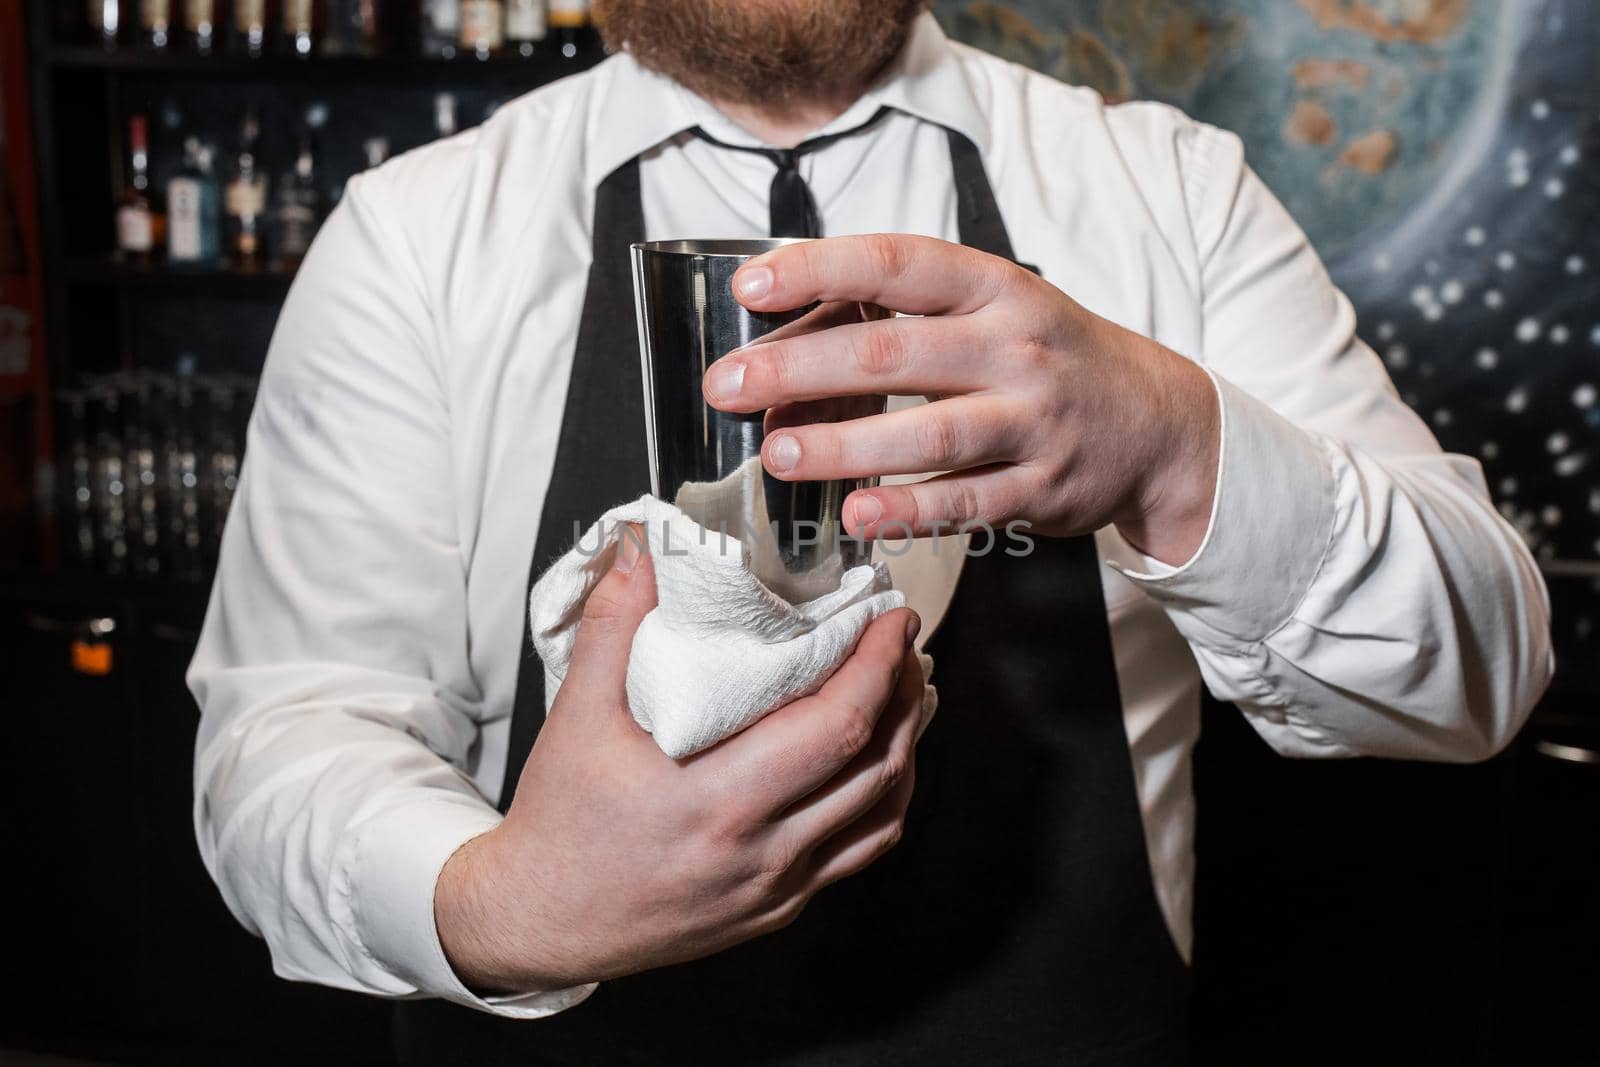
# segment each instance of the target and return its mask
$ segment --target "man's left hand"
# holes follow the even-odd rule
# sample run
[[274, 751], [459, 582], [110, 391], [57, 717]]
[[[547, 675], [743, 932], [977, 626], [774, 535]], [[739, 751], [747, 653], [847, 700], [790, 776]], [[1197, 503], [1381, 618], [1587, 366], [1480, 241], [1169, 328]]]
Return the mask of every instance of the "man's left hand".
[[846, 529], [866, 538], [945, 535], [968, 523], [999, 528], [1020, 519], [1047, 536], [1070, 536], [1114, 524], [1137, 550], [1173, 565], [1183, 564], [1197, 551], [1208, 529], [1216, 483], [1221, 421], [1216, 391], [1206, 373], [1190, 360], [1086, 310], [1060, 290], [1007, 260], [932, 238], [871, 234], [790, 245], [750, 261], [733, 279], [735, 296], [752, 311], [783, 312], [820, 302], [851, 301], [881, 305], [902, 315], [755, 345], [719, 360], [705, 378], [705, 398], [722, 411], [751, 412], [830, 398], [869, 395], [924, 395], [928, 405], [841, 423], [786, 425], [767, 437], [762, 458], [768, 471], [784, 480], [807, 481], [950, 471], [927, 482], [855, 492], [845, 504]]

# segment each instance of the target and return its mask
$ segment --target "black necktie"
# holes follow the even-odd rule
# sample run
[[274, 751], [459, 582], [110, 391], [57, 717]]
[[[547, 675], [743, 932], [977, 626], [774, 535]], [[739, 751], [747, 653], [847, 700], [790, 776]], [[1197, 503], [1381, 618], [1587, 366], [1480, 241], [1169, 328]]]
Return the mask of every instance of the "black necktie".
[[758, 154], [770, 159], [778, 168], [770, 189], [770, 237], [818, 238], [823, 236], [820, 217], [808, 187], [797, 168], [801, 157], [836, 141], [863, 131], [879, 122], [891, 110], [883, 106], [867, 120], [855, 127], [810, 139], [791, 149], [778, 149], [730, 144], [713, 137], [697, 126], [687, 132], [721, 148]]

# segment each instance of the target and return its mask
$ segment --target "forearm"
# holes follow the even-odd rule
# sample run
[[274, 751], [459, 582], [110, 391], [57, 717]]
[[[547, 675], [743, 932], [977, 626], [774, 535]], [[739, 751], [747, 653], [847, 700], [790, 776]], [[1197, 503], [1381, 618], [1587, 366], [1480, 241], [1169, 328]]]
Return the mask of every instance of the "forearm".
[[1549, 678], [1548, 612], [1541, 580], [1522, 541], [1493, 509], [1472, 463], [1434, 451], [1374, 458], [1357, 447], [1297, 428], [1230, 386], [1225, 386], [1227, 420], [1216, 526], [1198, 557], [1177, 571], [1127, 559], [1139, 583], [1160, 600], [1191, 644], [1213, 694], [1240, 704], [1269, 743], [1290, 755], [1374, 755], [1447, 760], [1483, 759], [1510, 741]]

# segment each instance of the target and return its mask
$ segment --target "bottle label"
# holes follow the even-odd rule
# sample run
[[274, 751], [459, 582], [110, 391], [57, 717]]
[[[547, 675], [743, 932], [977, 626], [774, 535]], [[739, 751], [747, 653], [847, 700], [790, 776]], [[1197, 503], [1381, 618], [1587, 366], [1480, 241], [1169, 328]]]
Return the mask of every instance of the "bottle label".
[[303, 35], [312, 33], [313, 13], [313, 0], [284, 0], [283, 15], [285, 32], [291, 35]]
[[547, 35], [547, 24], [544, 0], [509, 0], [506, 15], [506, 38], [516, 41], [535, 41], [544, 39]]
[[280, 250], [284, 255], [295, 256], [303, 256], [308, 250], [315, 232], [316, 222], [315, 212], [308, 206], [297, 204], [287, 204], [280, 208], [279, 218], [280, 230]]
[[147, 253], [152, 250], [154, 239], [153, 219], [147, 206], [130, 206], [121, 207], [117, 214], [117, 236], [119, 249], [125, 252], [138, 253]]
[[264, 25], [265, 15], [265, 0], [235, 0], [234, 8], [235, 24], [240, 33], [260, 33]]
[[501, 0], [465, 0], [461, 5], [461, 42], [464, 47], [475, 50], [493, 50], [502, 46], [504, 34], [503, 11]]
[[171, 5], [169, 0], [141, 0], [141, 21], [144, 29], [148, 31], [165, 30], [169, 26]]
[[429, 25], [435, 33], [453, 37], [459, 33], [461, 17], [460, 4], [457, 0], [430, 0], [427, 4], [427, 17]]
[[590, 0], [549, 0], [549, 8], [548, 21], [551, 26], [561, 28], [577, 28], [587, 26], [590, 22]]
[[168, 184], [168, 257], [175, 262], [192, 262], [202, 258], [201, 188], [197, 180], [179, 177]]
[[266, 187], [263, 181], [253, 181], [236, 180], [229, 184], [226, 195], [226, 208], [229, 215], [236, 218], [248, 216], [259, 217], [266, 212]]
[[185, 26], [188, 31], [196, 33], [215, 26], [216, 0], [185, 0], [184, 6], [185, 16]]

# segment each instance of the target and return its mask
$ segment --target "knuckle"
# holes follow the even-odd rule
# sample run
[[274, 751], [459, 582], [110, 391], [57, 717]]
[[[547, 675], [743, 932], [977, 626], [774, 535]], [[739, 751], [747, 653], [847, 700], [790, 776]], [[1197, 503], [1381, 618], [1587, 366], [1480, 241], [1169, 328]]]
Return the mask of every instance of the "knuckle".
[[978, 520], [981, 516], [981, 500], [977, 488], [965, 479], [957, 479], [948, 484], [947, 499], [951, 513], [950, 518], [957, 523], [970, 523]]
[[878, 769], [880, 794], [888, 794], [904, 780], [910, 769], [910, 760], [908, 754], [897, 749], [888, 756], [880, 763]]
[[854, 347], [854, 354], [858, 368], [868, 376], [876, 378], [896, 377], [904, 368], [907, 361], [907, 348], [902, 332], [888, 324], [864, 329]]
[[876, 717], [870, 708], [858, 703], [851, 703], [844, 708], [844, 720], [836, 735], [839, 748], [845, 758], [852, 758], [865, 750], [871, 742], [875, 732]]
[[903, 243], [891, 235], [885, 234], [873, 234], [864, 238], [865, 249], [878, 273], [886, 279], [895, 280], [904, 276], [908, 268], [908, 258], [907, 251]]
[[924, 416], [915, 422], [914, 442], [921, 458], [936, 468], [946, 469], [958, 460], [960, 451], [960, 431], [949, 416], [936, 410], [933, 404], [924, 411]]
[[784, 902], [772, 911], [767, 926], [767, 932], [774, 932], [785, 929], [794, 924], [801, 916], [809, 903], [809, 897], [801, 895]]

